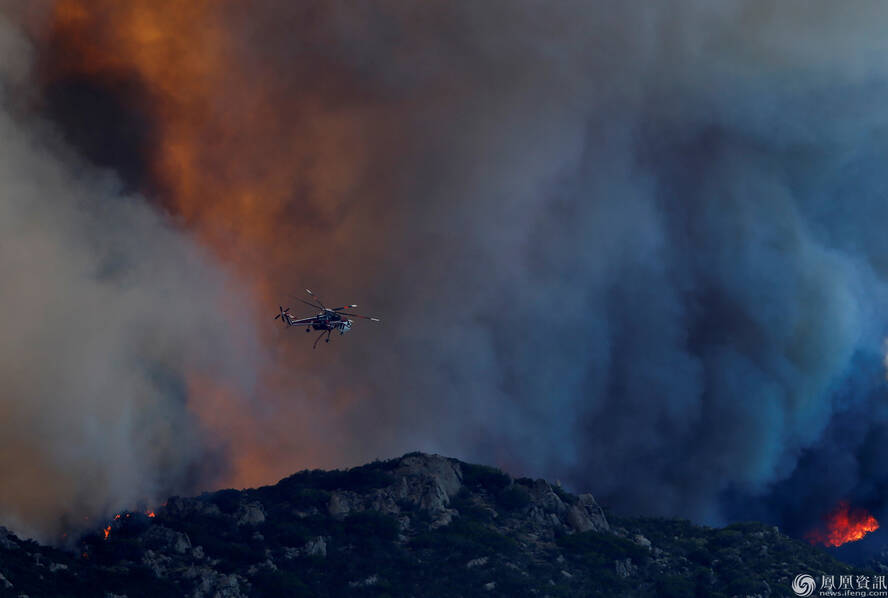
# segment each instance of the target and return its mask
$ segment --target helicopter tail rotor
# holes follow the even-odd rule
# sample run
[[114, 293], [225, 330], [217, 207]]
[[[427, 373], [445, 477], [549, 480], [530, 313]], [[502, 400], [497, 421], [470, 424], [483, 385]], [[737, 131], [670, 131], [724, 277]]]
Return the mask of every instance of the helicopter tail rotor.
[[285, 326], [289, 327], [291, 324], [288, 315], [289, 310], [290, 312], [290, 307], [285, 309], [281, 306], [279, 306], [279, 314], [273, 317], [276, 320], [280, 318]]

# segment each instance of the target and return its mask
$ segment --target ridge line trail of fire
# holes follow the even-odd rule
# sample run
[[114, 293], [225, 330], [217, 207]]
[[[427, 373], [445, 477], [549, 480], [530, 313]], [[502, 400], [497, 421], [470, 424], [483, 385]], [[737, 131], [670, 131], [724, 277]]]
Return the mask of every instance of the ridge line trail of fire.
[[[133, 513], [131, 512], [123, 512], [116, 514], [106, 527], [103, 528], [104, 540], [109, 540], [111, 536], [113, 521], [119, 521], [130, 518]], [[152, 509], [145, 509], [144, 514], [149, 518], [155, 518], [157, 513]], [[166, 506], [165, 502], [162, 506]], [[63, 534], [65, 537], [67, 534]]]
[[[392, 125], [396, 115], [376, 111], [371, 100], [354, 92], [351, 73], [333, 64], [324, 64], [324, 79], [315, 87], [294, 89], [278, 77], [282, 64], [269, 64], [239, 47], [244, 33], [222, 5], [204, 0], [183, 4], [143, 0], [121, 3], [110, 0], [59, 0], [54, 6], [46, 29], [38, 32], [49, 51], [41, 59], [40, 74], [46, 83], [84, 79], [112, 91], [135, 77], [145, 95], [121, 98], [148, 120], [156, 139], [148, 157], [149, 177], [158, 190], [154, 197], [234, 271], [240, 285], [252, 291], [254, 313], [213, 313], [223, 327], [228, 320], [249, 318], [272, 357], [255, 390], [267, 414], [249, 398], [233, 396], [203, 372], [189, 374], [189, 406], [232, 454], [232, 470], [222, 475], [219, 485], [252, 486], [273, 481], [303, 467], [339, 465], [341, 458], [330, 445], [320, 451], [311, 440], [323, 421], [332, 422], [355, 400], [356, 392], [303, 376], [316, 369], [298, 343], [282, 344], [279, 330], [264, 326], [266, 305], [277, 305], [292, 281], [279, 272], [319, 274], [353, 260], [370, 261], [384, 249], [386, 236], [395, 233], [390, 220], [374, 213], [360, 195], [370, 193], [362, 188], [371, 140]], [[294, 388], [305, 397], [323, 397], [325, 413], [313, 413], [314, 423], [307, 422], [306, 406], [292, 396]], [[316, 71], [317, 55], [290, 57], [285, 67], [308, 74]], [[349, 288], [361, 288], [373, 274], [362, 268], [349, 268]], [[325, 355], [331, 371], [337, 368], [337, 354]], [[330, 288], [333, 284], [322, 279], [311, 282]], [[354, 246], [362, 245], [360, 258], [355, 257]]]

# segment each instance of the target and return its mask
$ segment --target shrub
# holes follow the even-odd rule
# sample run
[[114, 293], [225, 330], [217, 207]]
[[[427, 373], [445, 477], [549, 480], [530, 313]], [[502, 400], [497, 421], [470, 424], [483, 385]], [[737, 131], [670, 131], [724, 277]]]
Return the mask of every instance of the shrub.
[[523, 486], [517, 485], [513, 485], [497, 493], [496, 497], [497, 503], [504, 509], [508, 511], [512, 511], [520, 509], [530, 504], [531, 500], [529, 492]]
[[701, 546], [700, 547], [692, 548], [688, 553], [686, 558], [693, 562], [706, 566], [711, 566], [713, 559], [713, 555], [709, 550]]
[[396, 539], [399, 527], [397, 520], [391, 516], [377, 511], [364, 511], [349, 515], [344, 522], [345, 533], [353, 540], [364, 540], [390, 542]]
[[517, 552], [517, 544], [513, 539], [498, 533], [485, 525], [474, 521], [469, 521], [461, 518], [448, 525], [418, 536], [413, 541], [413, 547], [435, 549], [459, 559], [467, 559], [498, 554], [510, 555]]
[[713, 551], [731, 547], [736, 547], [742, 544], [744, 537], [742, 532], [732, 529], [726, 528], [721, 530], [716, 531], [710, 539], [708, 545], [709, 545], [709, 549]]
[[233, 489], [224, 489], [211, 494], [207, 497], [209, 502], [218, 506], [222, 513], [231, 514], [235, 512], [239, 506], [241, 497], [241, 493], [237, 490]]
[[250, 579], [251, 583], [256, 596], [269, 597], [275, 598], [284, 596], [296, 598], [313, 596], [312, 592], [295, 574], [288, 572], [269, 571], [265, 570], [258, 573]]
[[657, 590], [656, 595], [665, 598], [684, 598], [695, 595], [695, 584], [690, 580], [680, 576], [672, 575], [666, 575], [657, 580], [656, 585]]
[[493, 513], [487, 508], [472, 499], [472, 493], [463, 487], [451, 501], [450, 506], [458, 511], [463, 519], [479, 522], [490, 522], [493, 518]]
[[510, 485], [511, 479], [507, 474], [496, 468], [487, 466], [467, 464], [462, 464], [463, 482], [466, 486], [481, 488], [492, 493], [496, 493], [504, 489]]
[[283, 546], [297, 547], [302, 545], [311, 537], [317, 535], [312, 533], [300, 520], [279, 520], [272, 522], [267, 521], [260, 526], [259, 530], [268, 542]]
[[647, 551], [635, 543], [631, 541], [609, 533], [602, 533], [594, 531], [588, 531], [559, 537], [557, 543], [565, 549], [575, 555], [599, 555], [610, 561], [631, 558], [637, 562], [647, 557]]
[[281, 481], [278, 485], [284, 487], [288, 494], [296, 494], [303, 489], [314, 489], [327, 490], [346, 489], [361, 492], [385, 487], [395, 482], [394, 476], [383, 468], [372, 465], [359, 467], [346, 470], [333, 470], [329, 471], [319, 470], [304, 471], [293, 475]]

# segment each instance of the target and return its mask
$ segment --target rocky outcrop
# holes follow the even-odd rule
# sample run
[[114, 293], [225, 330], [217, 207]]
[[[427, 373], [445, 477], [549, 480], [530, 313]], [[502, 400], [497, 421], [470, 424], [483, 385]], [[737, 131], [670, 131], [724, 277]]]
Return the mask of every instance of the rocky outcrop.
[[404, 457], [398, 462], [398, 466], [389, 473], [393, 483], [383, 488], [379, 488], [367, 493], [345, 490], [338, 490], [331, 493], [327, 506], [328, 514], [340, 521], [352, 513], [370, 510], [388, 514], [399, 515], [404, 508], [422, 510], [432, 518], [432, 527], [438, 527], [450, 523], [457, 513], [448, 507], [451, 500], [462, 488], [460, 467], [459, 462], [437, 455], [413, 454]]
[[255, 526], [265, 522], [265, 513], [262, 504], [254, 501], [246, 504], [240, 505], [237, 515], [237, 525], [242, 526]]
[[457, 494], [462, 488], [462, 474], [459, 462], [439, 455], [413, 454], [400, 459], [398, 467], [392, 472], [400, 481], [399, 492], [400, 498], [411, 500], [418, 507], [429, 510], [439, 510], [444, 508], [449, 504], [449, 500]]
[[145, 546], [149, 546], [164, 553], [172, 553], [182, 555], [190, 551], [192, 547], [190, 540], [186, 534], [172, 530], [162, 525], [155, 525], [148, 528], [141, 538]]
[[207, 567], [202, 568], [193, 572], [197, 582], [191, 595], [194, 598], [244, 598], [249, 595], [242, 592], [242, 586], [246, 581], [238, 575], [234, 574], [226, 574], [220, 573]]
[[16, 549], [18, 545], [13, 541], [14, 536], [8, 529], [4, 527], [0, 527], [0, 547], [1, 547], [7, 550], [12, 550]]
[[326, 557], [327, 553], [326, 544], [326, 539], [320, 536], [306, 542], [302, 553], [309, 556], [315, 556]]

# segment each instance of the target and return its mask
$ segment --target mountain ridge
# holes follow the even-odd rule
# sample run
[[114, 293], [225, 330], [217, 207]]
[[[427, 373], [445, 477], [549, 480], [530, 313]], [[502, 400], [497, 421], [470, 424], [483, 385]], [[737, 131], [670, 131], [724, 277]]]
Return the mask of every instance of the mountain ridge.
[[263, 488], [207, 492], [195, 497], [172, 497], [153, 514], [128, 512], [78, 539], [76, 552], [41, 545], [0, 528], [0, 596], [101, 596], [105, 598], [173, 596], [236, 598], [250, 596], [377, 596], [381, 597], [494, 596], [776, 596], [793, 595], [789, 586], [796, 574], [826, 575], [869, 574], [873, 572], [837, 561], [825, 551], [783, 535], [777, 528], [759, 523], [740, 523], [721, 528], [701, 527], [679, 519], [612, 516], [589, 494], [573, 494], [542, 479], [514, 478], [495, 468], [424, 453], [409, 453], [401, 457], [343, 470], [304, 470]]

